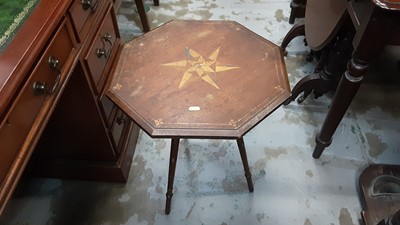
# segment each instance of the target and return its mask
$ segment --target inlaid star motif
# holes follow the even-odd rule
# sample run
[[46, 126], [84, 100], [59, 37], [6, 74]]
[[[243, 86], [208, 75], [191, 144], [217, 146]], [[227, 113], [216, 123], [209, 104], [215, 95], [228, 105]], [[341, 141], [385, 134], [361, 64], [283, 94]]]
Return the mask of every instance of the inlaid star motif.
[[185, 55], [187, 59], [170, 63], [162, 64], [164, 66], [168, 66], [175, 67], [186, 68], [186, 69], [180, 83], [179, 88], [183, 88], [188, 82], [192, 77], [196, 75], [209, 84], [213, 86], [218, 89], [220, 89], [216, 83], [214, 78], [217, 72], [226, 71], [239, 68], [235, 66], [221, 65], [217, 62], [218, 54], [219, 56], [220, 47], [213, 51], [207, 59], [207, 60], [203, 58], [200, 54], [193, 50], [189, 48], [185, 48]]

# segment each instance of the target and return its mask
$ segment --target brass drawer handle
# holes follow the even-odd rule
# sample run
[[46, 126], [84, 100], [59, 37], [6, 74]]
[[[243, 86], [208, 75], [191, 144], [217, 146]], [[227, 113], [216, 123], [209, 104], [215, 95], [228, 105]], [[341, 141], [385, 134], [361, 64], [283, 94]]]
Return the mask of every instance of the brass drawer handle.
[[50, 67], [55, 70], [57, 71], [57, 77], [53, 86], [49, 92], [48, 93], [48, 94], [52, 94], [57, 88], [59, 85], [61, 78], [61, 71], [57, 66], [59, 62], [59, 60], [51, 56], [50, 55], [48, 63]]
[[112, 35], [107, 32], [105, 32], [107, 33], [102, 36], [102, 40], [103, 40], [111, 45], [112, 45], [111, 39], [112, 41]]
[[92, 0], [82, 0], [81, 5], [82, 3], [82, 6], [85, 11], [89, 9], [91, 9], [92, 12], [95, 12], [97, 8], [99, 1], [100, 0], [96, 0], [93, 4]]
[[60, 83], [61, 77], [61, 71], [57, 66], [59, 62], [57, 59], [51, 56], [50, 56], [48, 61], [49, 67], [57, 71], [57, 77], [52, 88], [49, 88], [46, 82], [35, 81], [33, 85], [34, 94], [35, 93], [38, 95], [45, 95], [45, 94], [49, 95], [53, 94], [58, 87]]
[[106, 59], [110, 56], [111, 52], [110, 50], [108, 51], [104, 48], [97, 48], [96, 50], [96, 54], [98, 58], [100, 58], [104, 56], [105, 60]]
[[33, 90], [36, 95], [43, 95], [47, 94], [48, 90], [49, 89], [47, 84], [46, 83], [46, 82], [35, 81], [33, 85]]

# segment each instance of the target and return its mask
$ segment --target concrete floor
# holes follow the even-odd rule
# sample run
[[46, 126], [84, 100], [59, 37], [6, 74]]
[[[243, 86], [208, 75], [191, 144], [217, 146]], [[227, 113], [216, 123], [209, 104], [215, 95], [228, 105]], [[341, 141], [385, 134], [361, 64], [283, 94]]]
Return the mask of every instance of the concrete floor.
[[[180, 144], [171, 215], [164, 215], [164, 209], [170, 141], [165, 139], [153, 139], [141, 132], [128, 183], [124, 184], [47, 179], [24, 179], [0, 220], [0, 224], [19, 225], [64, 225], [165, 224], [213, 224], [217, 225], [238, 224], [289, 224], [320, 225], [325, 224], [346, 225], [359, 224], [361, 208], [358, 187], [358, 178], [363, 169], [372, 163], [398, 164], [400, 153], [400, 109], [399, 105], [400, 93], [398, 78], [399, 68], [393, 58], [400, 60], [399, 48], [386, 50], [382, 58], [390, 62], [381, 67], [377, 65], [377, 70], [387, 73], [385, 77], [378, 77], [372, 73], [362, 87], [335, 134], [333, 143], [317, 161], [311, 157], [315, 137], [329, 107], [331, 94], [318, 99], [308, 98], [302, 105], [295, 102], [280, 108], [244, 136], [255, 189], [254, 193], [248, 192], [240, 158], [235, 141], [219, 140], [182, 140]], [[235, 20], [260, 35], [279, 45], [291, 26], [288, 22], [289, 12], [289, 0], [214, 0], [210, 1], [196, 0], [161, 0], [159, 8], [152, 6], [148, 14], [152, 28], [173, 19]], [[289, 45], [286, 63], [291, 87], [305, 75], [313, 71], [314, 63], [307, 63], [305, 59], [308, 52], [301, 38], [297, 38]], [[126, 40], [142, 34], [133, 1], [124, 1], [118, 13], [118, 19], [122, 36]]]

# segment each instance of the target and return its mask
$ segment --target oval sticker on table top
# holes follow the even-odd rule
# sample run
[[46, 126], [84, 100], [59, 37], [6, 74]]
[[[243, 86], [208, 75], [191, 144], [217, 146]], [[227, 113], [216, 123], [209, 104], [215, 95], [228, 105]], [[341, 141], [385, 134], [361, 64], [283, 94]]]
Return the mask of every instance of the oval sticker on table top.
[[187, 109], [190, 111], [199, 111], [200, 109], [200, 107], [198, 106], [191, 106]]

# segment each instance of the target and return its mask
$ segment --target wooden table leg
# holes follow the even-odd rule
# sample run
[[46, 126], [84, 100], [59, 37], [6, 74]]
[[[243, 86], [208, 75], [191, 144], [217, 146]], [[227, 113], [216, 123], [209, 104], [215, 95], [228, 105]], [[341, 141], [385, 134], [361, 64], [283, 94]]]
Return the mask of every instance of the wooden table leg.
[[293, 24], [296, 18], [302, 18], [305, 16], [306, 0], [292, 0], [290, 4], [291, 11], [289, 21], [290, 24]]
[[332, 137], [345, 113], [358, 90], [362, 80], [364, 74], [368, 66], [367, 62], [360, 61], [354, 58], [349, 61], [347, 72], [342, 77], [330, 108], [325, 119], [320, 132], [316, 137], [316, 145], [312, 156], [315, 158], [319, 158], [322, 153], [324, 149], [330, 145], [332, 141]]
[[355, 48], [352, 59], [351, 58], [347, 65], [347, 70], [342, 77], [340, 81], [333, 100], [322, 126], [320, 132], [316, 137], [316, 145], [313, 152], [313, 157], [318, 158], [320, 157], [324, 149], [330, 145], [332, 141], [332, 137], [359, 88], [363, 78], [367, 70], [370, 61], [375, 57], [377, 57], [387, 43], [387, 41], [394, 29], [395, 20], [392, 20], [389, 13], [381, 9], [376, 8], [373, 12], [369, 21], [364, 31], [361, 36], [355, 36]]
[[245, 173], [246, 181], [247, 179], [248, 188], [250, 192], [253, 192], [254, 190], [252, 179], [249, 167], [247, 158], [245, 146], [244, 142], [243, 137], [236, 139], [241, 157]]
[[172, 138], [171, 145], [170, 159], [169, 166], [168, 186], [167, 187], [166, 199], [165, 214], [169, 215], [171, 208], [171, 204], [173, 193], [172, 194], [173, 188], [174, 178], [175, 174], [176, 164], [178, 152], [179, 144], [179, 138]]

